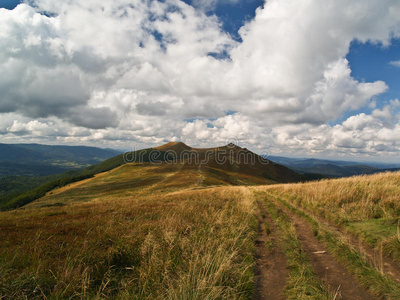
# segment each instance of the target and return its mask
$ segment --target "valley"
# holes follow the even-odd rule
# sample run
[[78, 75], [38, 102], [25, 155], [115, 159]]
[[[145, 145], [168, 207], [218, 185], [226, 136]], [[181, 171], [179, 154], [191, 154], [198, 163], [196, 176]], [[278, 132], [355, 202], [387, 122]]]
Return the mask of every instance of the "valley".
[[51, 145], [29, 144], [4, 144], [0, 143], [0, 209], [5, 207], [16, 198], [33, 189], [55, 180], [73, 176], [80, 172], [81, 169], [113, 157], [121, 152], [115, 150], [81, 146], [65, 146]]

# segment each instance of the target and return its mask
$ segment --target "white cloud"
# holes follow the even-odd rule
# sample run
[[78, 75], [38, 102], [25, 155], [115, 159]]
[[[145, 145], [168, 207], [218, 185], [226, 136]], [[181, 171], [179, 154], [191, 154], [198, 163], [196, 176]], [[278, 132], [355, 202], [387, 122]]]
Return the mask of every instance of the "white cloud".
[[[324, 125], [313, 127], [309, 125], [296, 126], [290, 125], [277, 128], [274, 128], [273, 133], [277, 135], [277, 145], [274, 147], [289, 147], [293, 150], [297, 149], [301, 151], [307, 149], [309, 153], [315, 153], [320, 155], [337, 156], [344, 156], [353, 155], [358, 157], [363, 156], [379, 157], [384, 155], [389, 158], [398, 156], [400, 149], [400, 139], [398, 134], [400, 133], [400, 115], [392, 116], [390, 123], [386, 118], [383, 119], [374, 112], [371, 116], [363, 113], [350, 117], [341, 124], [333, 125], [335, 126]], [[394, 106], [387, 105], [384, 110], [387, 108], [393, 109]]]
[[[349, 63], [345, 58], [351, 41], [355, 39], [388, 45], [390, 38], [399, 36], [400, 4], [397, 0], [298, 0], [269, 0], [257, 11], [255, 19], [247, 23], [240, 31], [243, 42], [238, 43], [222, 30], [218, 19], [178, 0], [154, 1], [125, 0], [75, 1], [35, 0], [35, 9], [23, 3], [11, 11], [0, 9], [0, 111], [1, 115], [0, 132], [5, 139], [12, 140], [18, 135], [30, 139], [42, 135], [60, 142], [104, 144], [124, 147], [130, 143], [152, 145], [168, 140], [184, 140], [191, 144], [216, 144], [235, 138], [253, 148], [270, 147], [276, 151], [284, 145], [288, 151], [350, 151], [369, 152], [396, 148], [397, 116], [393, 110], [395, 102], [374, 111], [370, 115], [357, 115], [336, 126], [325, 125], [340, 118], [347, 112], [374, 105], [374, 97], [385, 92], [388, 88], [384, 82], [360, 82], [352, 78]], [[218, 60], [208, 54], [228, 52], [230, 59]], [[215, 1], [199, 1], [196, 5], [205, 9], [215, 5]], [[386, 137], [384, 142], [373, 130]], [[238, 112], [227, 116], [228, 111]], [[43, 16], [42, 11], [52, 17]]]
[[396, 67], [400, 67], [400, 61], [391, 61], [389, 64]]
[[347, 120], [342, 123], [342, 129], [346, 131], [359, 131], [364, 129], [369, 126], [372, 126], [376, 120], [373, 116], [362, 113], [362, 114], [357, 115], [349, 117]]

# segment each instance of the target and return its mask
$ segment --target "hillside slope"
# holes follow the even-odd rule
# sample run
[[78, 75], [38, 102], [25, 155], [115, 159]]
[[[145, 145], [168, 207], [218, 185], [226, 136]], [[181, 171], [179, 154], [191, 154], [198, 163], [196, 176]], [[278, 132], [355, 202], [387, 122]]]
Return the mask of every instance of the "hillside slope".
[[[203, 188], [213, 186], [271, 184], [303, 181], [303, 177], [283, 166], [272, 163], [248, 150], [231, 144], [223, 147], [203, 149], [192, 148], [182, 143], [169, 143], [153, 149], [148, 149], [141, 155], [137, 154], [121, 155], [102, 163], [98, 166], [110, 164], [109, 168], [92, 167], [92, 175], [99, 174], [94, 177], [77, 182], [49, 193], [44, 197], [31, 203], [29, 207], [57, 205], [80, 201], [87, 201], [104, 198], [117, 200], [126, 197], [145, 195], [157, 192], [166, 193], [176, 192], [182, 190]], [[99, 173], [112, 169], [111, 171], [100, 174]]]
[[134, 161], [148, 162], [152, 161], [155, 163], [167, 160], [165, 152], [156, 151], [158, 152], [153, 154], [152, 149], [143, 149], [137, 151], [125, 153], [106, 160], [96, 165], [91, 166], [78, 170], [71, 170], [61, 174], [58, 174], [52, 177], [54, 179], [47, 179], [47, 182], [33, 189], [17, 195], [13, 197], [13, 195], [2, 197], [0, 197], [0, 210], [5, 210], [14, 209], [25, 205], [43, 196], [48, 192], [56, 188], [62, 187], [68, 184], [91, 178], [98, 174], [117, 168], [125, 163], [126, 157]]
[[[45, 197], [30, 204], [31, 209], [20, 209], [0, 213], [0, 299], [96, 299], [100, 298], [123, 299], [339, 299], [343, 296], [353, 299], [398, 299], [400, 294], [399, 240], [398, 231], [400, 172], [299, 184], [207, 187], [199, 180], [200, 176], [208, 177], [207, 172], [195, 173], [194, 163], [173, 163], [173, 159], [149, 162], [153, 148], [134, 153], [133, 160], [141, 157], [143, 162], [128, 163], [53, 191]], [[98, 171], [122, 162], [117, 158], [97, 167]], [[166, 158], [171, 146], [182, 150], [182, 145], [171, 145], [157, 156]], [[181, 151], [181, 161], [186, 153]]]

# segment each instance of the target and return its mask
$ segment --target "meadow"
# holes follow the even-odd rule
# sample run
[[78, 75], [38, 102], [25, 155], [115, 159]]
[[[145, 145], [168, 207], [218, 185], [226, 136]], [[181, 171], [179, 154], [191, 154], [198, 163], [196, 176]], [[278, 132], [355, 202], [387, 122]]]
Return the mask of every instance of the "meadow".
[[244, 188], [222, 188], [213, 190], [189, 191], [166, 196], [159, 195], [124, 199], [117, 201], [98, 201], [61, 206], [3, 212], [0, 221], [0, 296], [5, 299], [90, 299], [110, 298], [116, 299], [248, 299], [253, 291], [253, 255], [257, 224], [254, 215], [254, 204]]
[[270, 187], [269, 191], [274, 194], [285, 198], [289, 201], [331, 221], [351, 233], [362, 238], [365, 242], [374, 247], [383, 249], [385, 254], [393, 256], [396, 260], [400, 260], [400, 173], [391, 173], [387, 172], [374, 175], [357, 176], [349, 178], [345, 178], [334, 180], [324, 180], [317, 182], [312, 182], [299, 185], [286, 185]]
[[236, 172], [195, 168], [191, 165], [147, 164], [131, 163], [77, 182], [73, 182], [48, 192], [45, 196], [17, 209], [0, 213], [0, 298], [9, 299], [364, 299], [400, 299], [399, 235], [400, 189], [400, 173], [389, 173], [295, 184], [256, 185], [256, 177], [239, 177], [247, 186], [232, 186]]

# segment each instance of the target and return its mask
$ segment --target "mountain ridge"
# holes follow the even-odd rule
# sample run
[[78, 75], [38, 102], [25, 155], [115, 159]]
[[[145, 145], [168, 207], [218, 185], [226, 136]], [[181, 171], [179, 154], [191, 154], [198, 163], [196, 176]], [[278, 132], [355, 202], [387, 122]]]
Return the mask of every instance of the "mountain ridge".
[[[92, 197], [96, 198], [98, 194], [117, 193], [141, 193], [141, 190], [161, 190], [171, 192], [183, 189], [201, 188], [215, 186], [272, 184], [304, 181], [304, 177], [284, 166], [272, 162], [244, 148], [231, 144], [213, 148], [192, 148], [181, 142], [172, 142], [153, 148], [144, 149], [119, 155], [109, 159], [101, 163], [84, 169], [74, 173], [72, 177], [63, 178], [48, 184], [14, 199], [10, 208], [23, 206], [43, 197], [49, 200], [44, 202], [59, 202], [58, 198], [62, 197], [80, 199], [90, 190]], [[76, 188], [67, 189], [64, 193], [53, 195], [48, 193], [53, 190], [84, 179], [89, 179], [88, 185], [96, 183], [95, 188], [83, 189], [76, 193]], [[102, 176], [95, 176], [100, 173], [106, 173]]]

